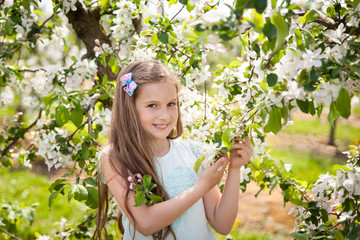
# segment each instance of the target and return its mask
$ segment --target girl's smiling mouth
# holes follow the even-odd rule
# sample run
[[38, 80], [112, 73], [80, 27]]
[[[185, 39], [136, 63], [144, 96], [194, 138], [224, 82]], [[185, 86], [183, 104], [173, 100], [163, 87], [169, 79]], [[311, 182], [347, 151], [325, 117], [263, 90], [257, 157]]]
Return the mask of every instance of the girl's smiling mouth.
[[158, 129], [162, 129], [160, 130], [165, 129], [166, 129], [168, 125], [169, 124], [153, 124], [154, 127]]

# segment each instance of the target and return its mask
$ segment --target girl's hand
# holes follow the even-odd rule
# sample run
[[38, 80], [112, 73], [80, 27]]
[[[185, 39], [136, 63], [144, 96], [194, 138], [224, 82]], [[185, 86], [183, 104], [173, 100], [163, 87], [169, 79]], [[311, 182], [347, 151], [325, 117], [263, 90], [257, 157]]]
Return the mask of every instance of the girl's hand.
[[250, 160], [253, 154], [253, 147], [249, 136], [247, 136], [243, 139], [237, 138], [234, 139], [234, 143], [231, 148], [232, 149], [232, 153], [230, 155], [230, 161], [229, 168], [239, 168], [244, 165], [250, 162]]
[[227, 164], [228, 164], [229, 160], [227, 157], [222, 157], [212, 165], [206, 168], [206, 170], [200, 174], [199, 178], [198, 183], [201, 184], [204, 189], [206, 189], [206, 193], [208, 191], [218, 184], [221, 180], [225, 169]]

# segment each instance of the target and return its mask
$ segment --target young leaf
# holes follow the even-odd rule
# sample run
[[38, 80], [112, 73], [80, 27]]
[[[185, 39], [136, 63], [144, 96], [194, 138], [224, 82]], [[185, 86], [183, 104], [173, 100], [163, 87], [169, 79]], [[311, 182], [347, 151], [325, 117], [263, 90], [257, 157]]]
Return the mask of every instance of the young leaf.
[[93, 209], [97, 209], [99, 204], [98, 192], [96, 188], [92, 187], [86, 187], [86, 189], [88, 193], [88, 197], [86, 202], [85, 203], [87, 206]]
[[160, 32], [157, 36], [160, 41], [165, 44], [168, 44], [168, 36], [167, 32]]
[[236, 128], [229, 128], [225, 130], [222, 135], [222, 140], [225, 146], [229, 149], [230, 149], [232, 144], [231, 145], [231, 141], [233, 137], [233, 133], [235, 129]]
[[150, 175], [144, 175], [142, 179], [145, 189], [146, 188], [149, 186], [150, 186], [152, 178]]
[[304, 101], [297, 99], [296, 98], [296, 102], [298, 106], [303, 113], [309, 113], [309, 104], [308, 100]]
[[81, 106], [80, 104], [76, 106], [76, 108], [71, 111], [70, 116], [70, 120], [74, 123], [76, 127], [80, 127], [82, 123], [83, 119], [83, 111]]
[[135, 202], [134, 206], [136, 207], [146, 203], [145, 193], [142, 191], [137, 191], [135, 196], [134, 199]]
[[339, 92], [338, 99], [337, 97], [336, 103], [337, 109], [342, 117], [347, 118], [350, 116], [351, 110], [351, 100], [349, 95], [347, 91], [343, 88], [341, 88]]
[[269, 119], [267, 125], [269, 130], [275, 134], [277, 134], [280, 130], [282, 126], [281, 121], [281, 113], [279, 109], [273, 106], [271, 109], [269, 116]]
[[202, 163], [205, 159], [205, 158], [206, 157], [202, 156], [195, 162], [194, 167], [195, 172], [199, 172], [198, 171]]
[[58, 127], [62, 127], [64, 124], [68, 122], [69, 118], [69, 113], [68, 109], [64, 106], [63, 105], [59, 105], [56, 109], [55, 112], [56, 122], [58, 126]]
[[88, 193], [87, 189], [83, 186], [79, 184], [76, 184], [72, 186], [72, 190], [74, 194], [74, 199], [80, 202], [85, 202], [88, 198]]
[[159, 203], [163, 201], [163, 200], [160, 196], [154, 195], [149, 195], [149, 198], [155, 203]]
[[275, 86], [277, 82], [278, 78], [278, 76], [276, 74], [272, 73], [271, 73], [267, 75], [267, 82], [269, 87]]
[[330, 106], [330, 110], [328, 114], [328, 120], [332, 127], [334, 127], [334, 120], [336, 120], [337, 119], [339, 114], [335, 104], [333, 101]]
[[282, 47], [285, 41], [286, 36], [287, 36], [289, 31], [287, 22], [286, 22], [282, 16], [276, 13], [275, 12], [271, 20], [272, 24], [275, 25], [275, 26], [277, 30], [277, 34], [275, 46], [273, 53], [279, 51]]

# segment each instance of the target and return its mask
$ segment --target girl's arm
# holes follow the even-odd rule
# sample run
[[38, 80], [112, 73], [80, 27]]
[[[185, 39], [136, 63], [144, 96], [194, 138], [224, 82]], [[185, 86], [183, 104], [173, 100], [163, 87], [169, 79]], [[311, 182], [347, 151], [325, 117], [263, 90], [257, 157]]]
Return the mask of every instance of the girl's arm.
[[[146, 236], [150, 235], [157, 231], [166, 227], [172, 223], [178, 218], [189, 208], [206, 194], [211, 189], [219, 183], [223, 175], [224, 170], [228, 162], [227, 158], [221, 158], [215, 164], [208, 168], [200, 175], [197, 183], [192, 187], [188, 189], [174, 198], [168, 200], [151, 206], [142, 205], [134, 208], [134, 193], [132, 190], [130, 193], [126, 203], [128, 204], [129, 208], [135, 219], [137, 231]], [[127, 182], [111, 168], [109, 161], [108, 156], [104, 155], [102, 159], [102, 170], [110, 191], [115, 198], [121, 208], [127, 216], [131, 223], [134, 224], [124, 205], [123, 199], [125, 198], [126, 188], [129, 186]]]
[[209, 222], [215, 231], [224, 235], [228, 234], [232, 228], [237, 215], [239, 202], [238, 201], [240, 185], [240, 167], [249, 162], [252, 155], [252, 147], [249, 136], [247, 137], [241, 142], [236, 141], [232, 148], [233, 152], [230, 156], [230, 161], [227, 178], [224, 187], [222, 196], [219, 190], [216, 186], [211, 190], [204, 196], [204, 202], [207, 218]]

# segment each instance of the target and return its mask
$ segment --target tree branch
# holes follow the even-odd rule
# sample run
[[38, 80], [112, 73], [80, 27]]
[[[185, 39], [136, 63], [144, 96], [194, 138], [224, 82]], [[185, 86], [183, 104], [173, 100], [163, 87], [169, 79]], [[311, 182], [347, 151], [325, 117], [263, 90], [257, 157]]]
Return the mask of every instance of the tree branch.
[[[15, 137], [13, 141], [1, 152], [1, 156], [5, 156], [6, 154], [9, 150], [10, 149], [15, 145], [20, 138], [21, 137]], [[34, 122], [29, 126], [25, 129], [24, 133], [25, 133], [34, 126], [35, 126], [37, 122], [41, 117], [42, 112], [42, 108], [40, 108], [38, 115], [38, 116]]]
[[16, 239], [17, 240], [22, 240], [22, 239], [12, 234], [1, 228], [0, 227], [0, 231], [9, 236]]
[[[336, 23], [332, 18], [328, 17], [319, 11], [315, 10], [313, 10], [317, 12], [318, 16], [317, 20], [312, 21], [318, 23], [328, 28], [333, 29], [337, 29], [337, 28], [340, 23]], [[303, 16], [307, 13], [305, 12], [301, 13], [297, 13], [296, 15], [301, 16]]]

